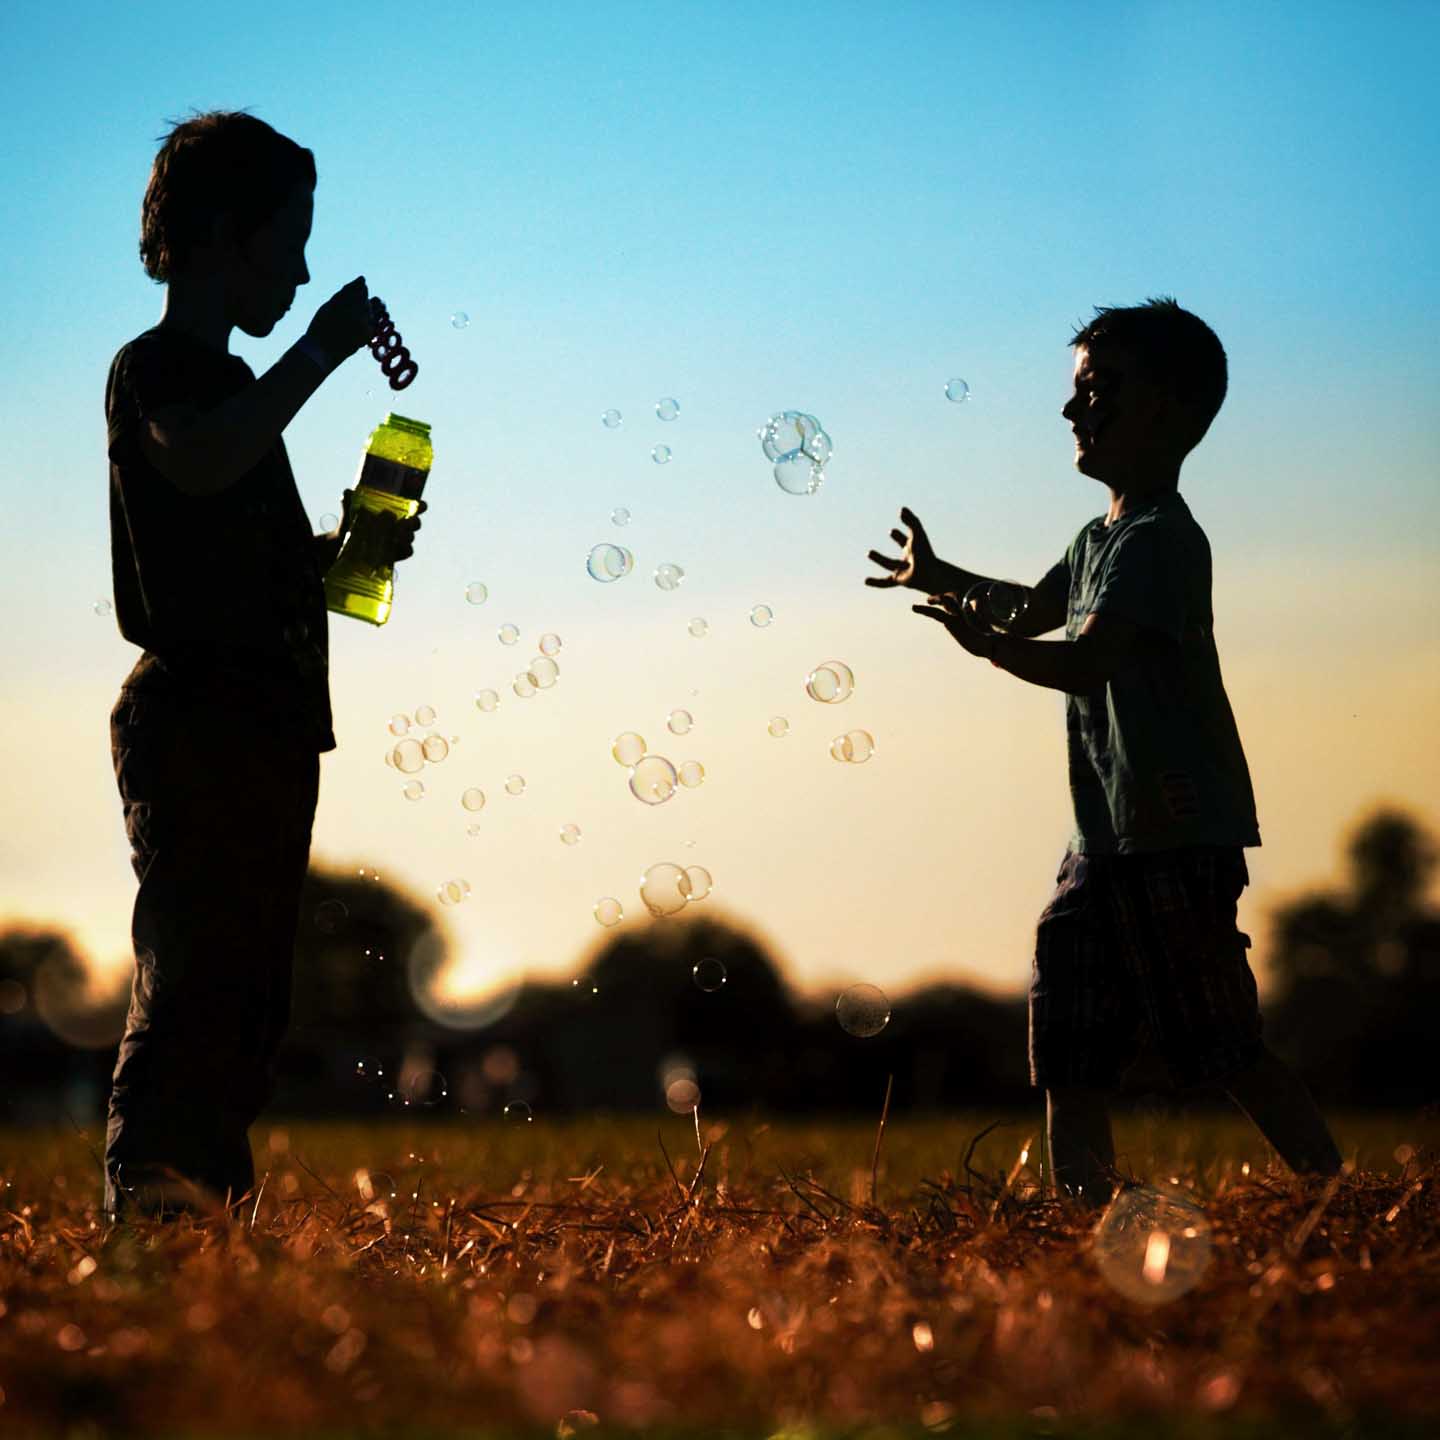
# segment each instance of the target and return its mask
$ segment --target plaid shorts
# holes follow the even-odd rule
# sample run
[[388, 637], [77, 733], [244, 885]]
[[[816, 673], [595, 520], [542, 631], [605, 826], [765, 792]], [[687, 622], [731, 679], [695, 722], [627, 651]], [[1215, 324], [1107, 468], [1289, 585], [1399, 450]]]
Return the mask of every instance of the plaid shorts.
[[1066, 850], [1053, 895], [1039, 919], [1029, 999], [1029, 1060], [1032, 1085], [1045, 1089], [1070, 1085], [1114, 1089], [1140, 1052], [1147, 1031], [1180, 1089], [1223, 1080], [1259, 1056], [1262, 1026], [1255, 981], [1245, 953], [1252, 940], [1236, 927], [1237, 900], [1250, 879], [1241, 847], [1198, 846], [1138, 855], [1085, 855]]

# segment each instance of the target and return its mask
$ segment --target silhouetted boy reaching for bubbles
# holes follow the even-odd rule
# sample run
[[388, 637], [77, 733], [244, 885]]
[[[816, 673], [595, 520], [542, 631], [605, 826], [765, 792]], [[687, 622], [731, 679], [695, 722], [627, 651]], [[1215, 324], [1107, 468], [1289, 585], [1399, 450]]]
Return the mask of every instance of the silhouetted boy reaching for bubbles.
[[[1102, 308], [1074, 337], [1074, 393], [1061, 410], [1075, 432], [1075, 467], [1110, 488], [1109, 513], [1084, 525], [1063, 556], [1026, 595], [1026, 606], [1003, 634], [993, 631], [967, 592], [986, 579], [938, 559], [917, 516], [902, 508], [901, 558], [868, 554], [889, 573], [866, 584], [921, 590], [930, 600], [912, 610], [941, 622], [963, 649], [1030, 683], [1066, 692], [1070, 784], [1076, 823], [1051, 899], [1040, 916], [1029, 996], [1029, 1059], [1032, 1084], [1045, 1090], [1056, 1187], [1085, 1204], [1105, 1204], [1116, 1181], [1108, 1102], [1149, 1029], [1179, 1086], [1220, 1085], [1296, 1172], [1334, 1174], [1342, 1164], [1333, 1140], [1305, 1085], [1263, 1044], [1256, 986], [1245, 952], [1251, 940], [1236, 928], [1237, 901], [1249, 879], [1242, 848], [1260, 844], [1249, 772], [1221, 677], [1212, 631], [1210, 544], [1178, 492], [1180, 465], [1205, 434], [1227, 391], [1227, 363], [1220, 341], [1202, 320], [1164, 297], [1131, 308]], [[1064, 624], [1064, 641], [1036, 639]]]
[[[345, 530], [313, 535], [291, 471], [281, 432], [329, 374], [370, 339], [377, 327], [363, 276], [346, 285], [320, 307], [302, 337], [260, 379], [227, 348], [233, 326], [256, 338], [268, 335], [310, 277], [305, 262], [317, 178], [313, 154], [245, 112], [211, 112], [173, 126], [155, 159], [142, 207], [140, 254], [147, 274], [168, 286], [161, 321], [121, 348], [111, 364], [106, 391], [114, 600], [121, 635], [144, 651], [123, 684], [111, 718], [113, 757], [139, 889], [131, 923], [137, 968], [109, 1103], [104, 1207], [112, 1220], [233, 1204], [254, 1184], [248, 1129], [273, 1093], [276, 1054], [289, 1020], [293, 950], [318, 790], [319, 754], [334, 748], [328, 688], [327, 612], [322, 579]], [[393, 560], [410, 556], [419, 518], [395, 525]]]

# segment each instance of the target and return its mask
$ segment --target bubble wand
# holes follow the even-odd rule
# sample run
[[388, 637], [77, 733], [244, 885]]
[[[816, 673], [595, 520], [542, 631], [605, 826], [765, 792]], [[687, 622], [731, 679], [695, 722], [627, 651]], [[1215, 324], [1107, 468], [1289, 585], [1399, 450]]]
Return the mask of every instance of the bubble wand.
[[368, 344], [393, 390], [403, 390], [418, 376], [418, 365], [411, 356], [381, 300], [377, 297], [371, 297], [370, 304], [372, 316], [377, 327]]

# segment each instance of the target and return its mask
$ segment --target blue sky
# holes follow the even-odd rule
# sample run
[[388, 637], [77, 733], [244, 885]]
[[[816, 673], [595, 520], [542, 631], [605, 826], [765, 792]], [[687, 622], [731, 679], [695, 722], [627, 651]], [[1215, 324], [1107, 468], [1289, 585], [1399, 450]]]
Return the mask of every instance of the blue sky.
[[[431, 511], [386, 631], [331, 624], [337, 733], [315, 836], [322, 857], [358, 849], [426, 891], [464, 864], [527, 898], [509, 914], [468, 907], [474, 945], [503, 934], [494, 969], [560, 964], [594, 929], [587, 916], [527, 941], [527, 915], [565, 910], [658, 846], [660, 817], [599, 809], [583, 881], [554, 879], [553, 829], [605, 773], [611, 728], [653, 728], [689, 692], [720, 756], [689, 815], [718, 855], [716, 897], [769, 929], [799, 977], [881, 970], [891, 984], [948, 965], [1005, 989], [1025, 983], [1031, 930], [1068, 828], [1059, 697], [973, 671], [945, 639], [860, 583], [902, 502], [921, 513], [942, 553], [978, 571], [1035, 580], [1109, 497], [1073, 469], [1064, 421], [1072, 332], [1096, 306], [1170, 293], [1213, 325], [1230, 353], [1231, 397], [1180, 483], [1216, 552], [1216, 633], [1255, 779], [1266, 845], [1251, 870], [1277, 893], [1331, 865], [1338, 832], [1380, 790], [1440, 815], [1439, 781], [1403, 737], [1440, 699], [1416, 677], [1435, 656], [1440, 430], [1436, 417], [1440, 111], [1432, 81], [1440, 14], [1433, 5], [690, 5], [145, 7], [143, 21], [105, 5], [9, 5], [11, 142], [0, 167], [13, 206], [0, 276], [7, 317], [0, 418], [15, 447], [1, 557], [15, 713], [54, 770], [16, 778], [6, 861], [15, 913], [72, 918], [108, 961], [125, 939], [131, 882], [105, 748], [104, 717], [134, 654], [90, 607], [109, 592], [102, 385], [113, 352], [159, 317], [162, 296], [136, 258], [139, 204], [159, 136], [192, 109], [245, 107], [315, 151], [319, 173], [308, 288], [270, 339], [231, 343], [260, 373], [334, 289], [361, 272], [384, 299], [422, 369], [399, 408], [435, 425]], [[555, 771], [554, 813], [513, 821], [482, 861], [399, 806], [379, 758], [385, 716], [429, 698], [463, 740]], [[363, 351], [327, 382], [285, 436], [303, 498], [317, 521], [351, 479], [364, 438], [392, 399]], [[852, 659], [881, 753], [847, 776], [824, 755], [830, 716], [813, 717], [821, 765], [746, 750], [752, 717], [810, 704], [787, 679], [832, 655]], [[520, 659], [492, 640], [501, 620], [566, 634], [570, 666], [545, 717], [511, 707], [488, 734], [465, 712], [477, 684], [504, 684]], [[753, 435], [767, 413], [791, 406], [821, 415], [837, 444], [825, 488], [808, 499], [778, 493]], [[620, 503], [634, 511], [635, 577], [597, 588], [582, 565]], [[1291, 764], [1268, 684], [1288, 665], [1290, 706], [1307, 708], [1325, 781]], [[753, 892], [735, 892], [757, 819], [795, 869], [788, 888], [756, 866]], [[855, 916], [832, 924], [812, 897], [838, 870], [856, 882]], [[1363, 738], [1335, 728], [1353, 688], [1376, 712]], [[661, 596], [648, 577], [662, 559], [687, 568], [681, 593]], [[853, 843], [841, 853], [810, 814], [849, 816]], [[986, 912], [946, 911], [957, 868]], [[512, 875], [503, 868], [533, 821], [537, 859]], [[743, 619], [758, 600], [777, 607], [773, 632], [757, 637]], [[983, 935], [983, 944], [936, 949], [936, 926]], [[706, 650], [683, 631], [693, 613], [713, 619]], [[965, 406], [943, 399], [952, 374], [974, 387]], [[463, 605], [469, 579], [490, 584], [487, 607]], [[884, 896], [912, 885], [899, 930]], [[662, 394], [681, 400], [673, 426], [652, 413]], [[663, 471], [647, 458], [661, 439], [676, 453]], [[626, 418], [613, 434], [598, 419], [613, 404]]]

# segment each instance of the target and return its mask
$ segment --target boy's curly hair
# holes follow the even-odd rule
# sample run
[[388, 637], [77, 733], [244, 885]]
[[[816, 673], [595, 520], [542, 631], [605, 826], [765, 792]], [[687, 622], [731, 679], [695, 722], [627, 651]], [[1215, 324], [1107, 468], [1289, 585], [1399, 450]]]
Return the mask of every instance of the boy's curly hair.
[[1140, 307], [1096, 307], [1094, 319], [1074, 333], [1068, 345], [1092, 347], [1107, 342], [1126, 349], [1156, 382], [1167, 386], [1182, 403], [1193, 406], [1198, 427], [1190, 441], [1191, 447], [1202, 439], [1225, 397], [1228, 384], [1227, 357], [1218, 337], [1202, 319], [1179, 306], [1173, 297], [1153, 297]]
[[194, 246], [208, 242], [216, 216], [228, 210], [234, 217], [237, 238], [243, 242], [285, 205], [297, 184], [316, 185], [317, 175], [313, 152], [274, 130], [270, 125], [244, 111], [211, 111], [173, 122], [155, 158], [142, 205], [139, 253], [147, 274], [158, 283], [166, 283], [185, 270]]

